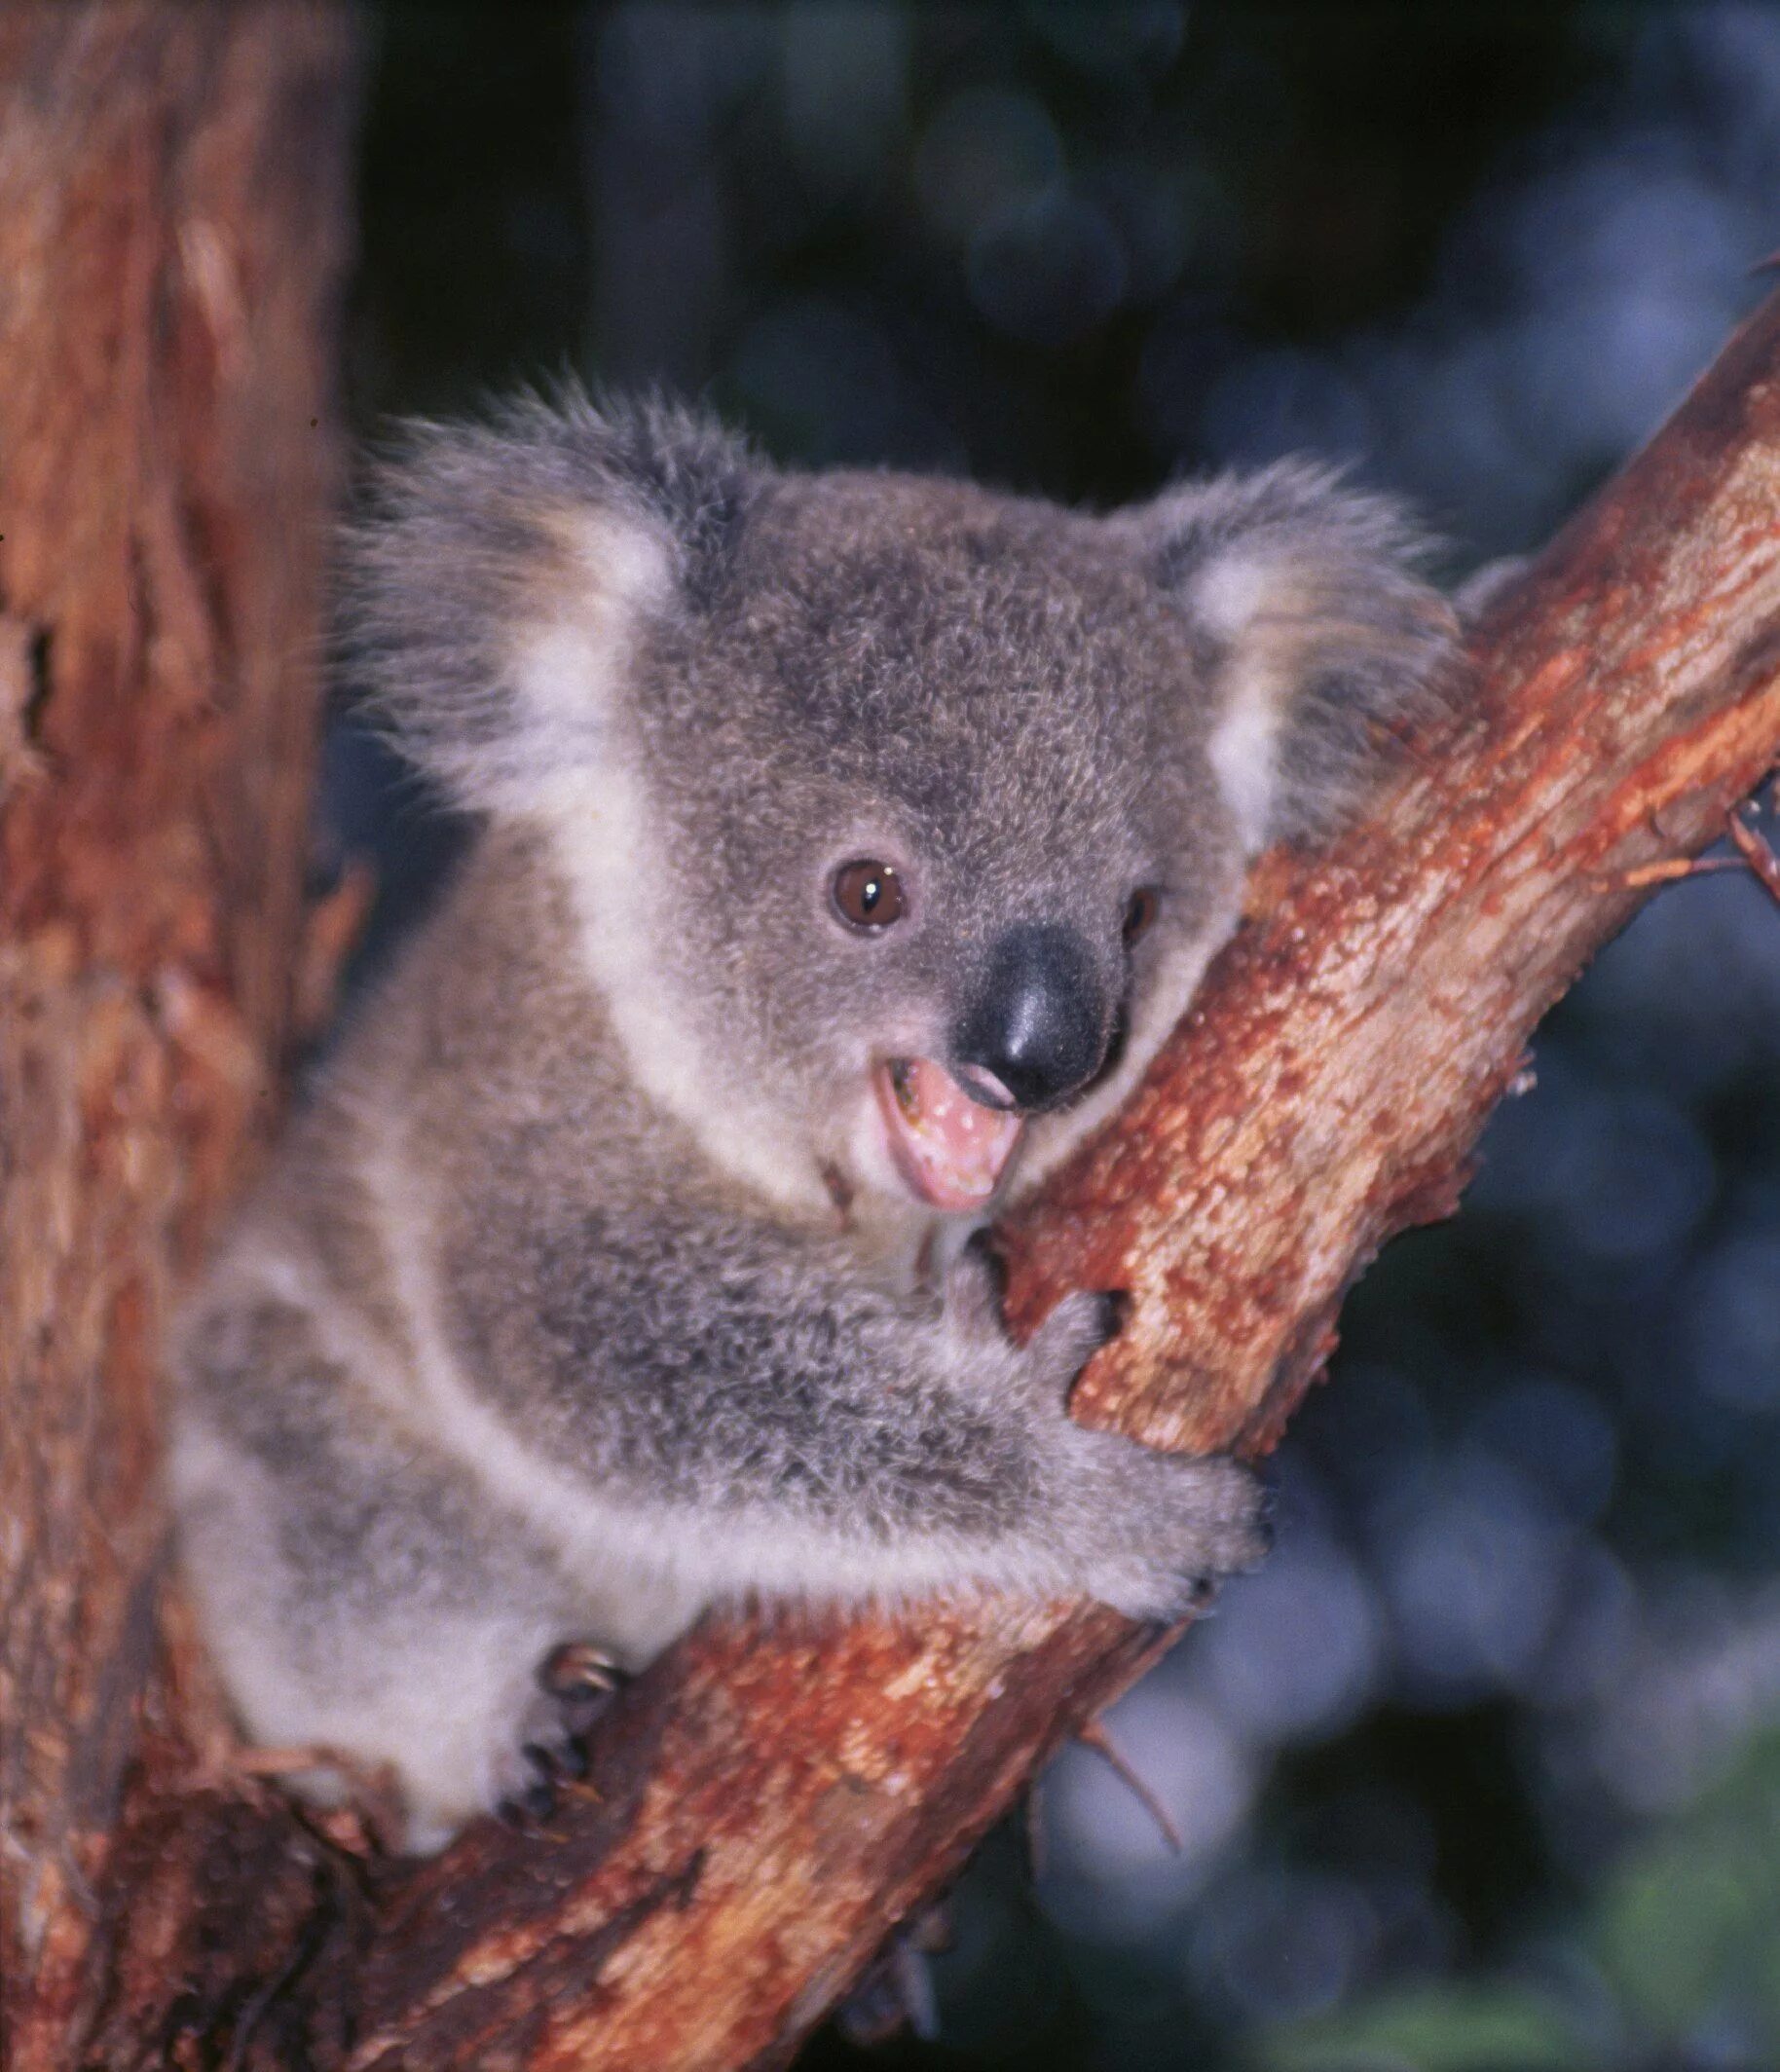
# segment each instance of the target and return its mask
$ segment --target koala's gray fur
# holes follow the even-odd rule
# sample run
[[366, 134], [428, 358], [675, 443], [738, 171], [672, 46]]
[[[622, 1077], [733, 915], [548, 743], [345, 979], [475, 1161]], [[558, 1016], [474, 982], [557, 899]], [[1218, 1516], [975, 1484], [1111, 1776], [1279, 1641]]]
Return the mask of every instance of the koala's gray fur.
[[[1031, 1109], [996, 1201], [1032, 1183], [1118, 1103], [1166, 1036], [1235, 920], [1246, 859], [1273, 840], [1325, 827], [1451, 652], [1452, 614], [1415, 575], [1416, 538], [1395, 508], [1301, 464], [1184, 488], [1104, 519], [942, 479], [777, 472], [714, 425], [652, 403], [601, 411], [577, 396], [512, 404], [484, 426], [413, 430], [354, 541], [351, 607], [359, 658], [397, 740], [486, 824], [448, 899], [360, 1016], [183, 1321], [172, 1471], [190, 1574], [217, 1656], [251, 1732], [396, 1765], [422, 1844], [524, 1784], [523, 1745], [551, 1733], [534, 1672], [555, 1643], [583, 1639], [640, 1666], [710, 1604], [756, 1592], [856, 1601], [965, 1588], [1090, 1593], [1137, 1615], [1164, 1616], [1259, 1550], [1254, 1484], [1231, 1462], [1170, 1458], [1072, 1424], [1065, 1394], [1107, 1325], [1098, 1297], [1070, 1298], [1023, 1350], [1004, 1335], [990, 1268], [897, 1168], [871, 1087], [891, 1058], [952, 1062], [964, 1003], [993, 1018], [1010, 941], [1062, 959], [1088, 1073]], [[871, 939], [843, 927], [828, 903], [835, 866], [859, 856], [893, 861], [910, 899], [905, 918]], [[1121, 924], [1138, 887], [1161, 888], [1156, 924], [1128, 951]]]

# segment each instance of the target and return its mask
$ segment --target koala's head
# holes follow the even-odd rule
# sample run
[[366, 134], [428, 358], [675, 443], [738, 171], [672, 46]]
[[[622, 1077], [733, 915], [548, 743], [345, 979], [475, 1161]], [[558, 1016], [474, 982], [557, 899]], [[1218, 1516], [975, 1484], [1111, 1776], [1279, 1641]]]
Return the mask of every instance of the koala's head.
[[637, 1081], [725, 1168], [793, 1206], [862, 1196], [923, 1211], [974, 1212], [1051, 1164], [1115, 1104], [1168, 1034], [1236, 915], [1246, 861], [1276, 839], [1317, 832], [1350, 803], [1393, 724], [1443, 670], [1453, 614], [1414, 574], [1415, 536], [1393, 507], [1301, 465], [1184, 488], [1105, 518], [927, 477], [777, 472], [709, 423], [653, 404], [600, 411], [575, 396], [515, 404], [482, 426], [416, 428], [382, 475], [378, 512], [358, 530], [353, 590], [360, 651], [384, 710], [406, 749], [474, 808], [535, 827], [572, 888], [586, 960]]

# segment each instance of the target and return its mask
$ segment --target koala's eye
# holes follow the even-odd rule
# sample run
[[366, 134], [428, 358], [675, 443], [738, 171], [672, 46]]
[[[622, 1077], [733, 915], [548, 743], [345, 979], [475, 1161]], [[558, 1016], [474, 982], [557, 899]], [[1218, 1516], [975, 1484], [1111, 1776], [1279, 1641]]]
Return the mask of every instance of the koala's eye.
[[1123, 922], [1123, 940], [1128, 948], [1133, 945], [1146, 934], [1156, 918], [1159, 908], [1159, 895], [1153, 887], [1141, 887], [1131, 894], [1127, 906]]
[[878, 931], [892, 925], [905, 911], [906, 896], [895, 869], [871, 859], [858, 859], [845, 864], [836, 871], [833, 885], [833, 900], [840, 917], [857, 930]]

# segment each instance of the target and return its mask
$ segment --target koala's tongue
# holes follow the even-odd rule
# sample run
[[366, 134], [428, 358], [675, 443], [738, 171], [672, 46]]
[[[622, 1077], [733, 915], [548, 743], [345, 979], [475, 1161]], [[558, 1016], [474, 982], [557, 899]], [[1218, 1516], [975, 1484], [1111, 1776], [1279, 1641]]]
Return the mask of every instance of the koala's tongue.
[[903, 1058], [880, 1064], [873, 1076], [890, 1144], [905, 1178], [920, 1198], [938, 1208], [956, 1211], [982, 1207], [991, 1196], [1024, 1126], [1016, 1114], [990, 1109], [972, 1099], [944, 1066], [927, 1058]]

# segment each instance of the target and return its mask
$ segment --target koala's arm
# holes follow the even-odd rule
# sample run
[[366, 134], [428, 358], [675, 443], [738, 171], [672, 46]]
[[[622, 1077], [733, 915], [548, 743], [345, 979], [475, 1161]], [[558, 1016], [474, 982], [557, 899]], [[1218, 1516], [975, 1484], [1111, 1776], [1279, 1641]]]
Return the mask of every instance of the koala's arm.
[[1183, 1608], [1203, 1581], [1249, 1566], [1264, 1549], [1258, 1484], [1234, 1462], [1171, 1457], [1074, 1424], [1065, 1412], [1070, 1383], [1109, 1330], [1109, 1303], [1089, 1294], [1066, 1299], [1023, 1349], [1002, 1327], [994, 1268], [971, 1250], [949, 1272], [941, 1298], [894, 1297], [849, 1275], [836, 1249], [779, 1232], [689, 1227], [634, 1240], [602, 1216], [537, 1244], [523, 1273], [461, 1258], [447, 1276], [461, 1341], [483, 1349], [477, 1386], [506, 1396], [508, 1417], [551, 1443], [612, 1508], [613, 1532], [646, 1563], [652, 1554], [718, 1598], [758, 1590], [813, 1597], [892, 1597], [934, 1588], [994, 1586], [1034, 1594], [1087, 1593], [1136, 1616], [1165, 1616]]

